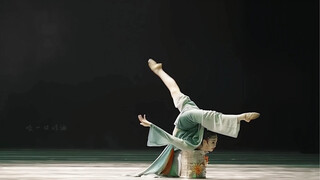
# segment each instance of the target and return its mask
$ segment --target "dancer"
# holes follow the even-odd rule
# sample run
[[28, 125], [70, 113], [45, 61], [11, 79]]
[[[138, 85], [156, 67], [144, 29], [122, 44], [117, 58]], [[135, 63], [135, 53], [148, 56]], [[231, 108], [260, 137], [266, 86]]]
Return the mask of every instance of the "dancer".
[[207, 153], [213, 151], [217, 142], [217, 138], [216, 133], [236, 138], [238, 135], [240, 128], [240, 121], [244, 121], [249, 122], [254, 119], [258, 118], [260, 114], [255, 112], [245, 113], [234, 115], [226, 115], [216, 111], [199, 109], [195, 103], [187, 96], [182, 93], [175, 80], [164, 71], [161, 63], [158, 63], [151, 59], [148, 62], [149, 67], [163, 82], [169, 90], [175, 106], [180, 112], [174, 123], [175, 127], [173, 133], [171, 135], [149, 121], [147, 120], [146, 115], [137, 115], [141, 125], [145, 127], [150, 127], [149, 132], [147, 146], [162, 146], [167, 145], [167, 146], [155, 161], [144, 171], [136, 175], [137, 176], [152, 174], [159, 176], [171, 176], [176, 177], [180, 176], [180, 171], [178, 155], [181, 150], [200, 150]]

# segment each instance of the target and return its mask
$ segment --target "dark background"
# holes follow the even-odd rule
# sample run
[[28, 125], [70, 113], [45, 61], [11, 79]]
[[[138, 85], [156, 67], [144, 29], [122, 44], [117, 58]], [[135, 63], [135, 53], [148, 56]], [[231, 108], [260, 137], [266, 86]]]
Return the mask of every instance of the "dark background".
[[317, 0], [271, 1], [247, 0], [243, 1], [221, 0], [212, 1], [188, 0], [182, 1], [150, 0], [74, 1], [76, 0], [59, 1], [1, 0], [0, 5], [0, 148], [92, 148], [115, 149], [145, 149], [148, 130], [140, 126], [137, 119], [137, 114], [146, 113], [150, 121], [170, 132], [178, 112], [174, 107], [168, 91], [159, 79], [148, 69], [147, 60], [151, 57], [163, 63], [166, 71], [175, 78], [183, 92], [188, 95], [203, 109], [211, 109], [226, 113], [240, 113], [248, 111], [257, 111], [262, 114], [259, 119], [248, 124], [242, 123], [238, 139], [220, 136], [218, 150], [257, 150], [299, 151], [306, 153], [319, 153], [319, 4]]

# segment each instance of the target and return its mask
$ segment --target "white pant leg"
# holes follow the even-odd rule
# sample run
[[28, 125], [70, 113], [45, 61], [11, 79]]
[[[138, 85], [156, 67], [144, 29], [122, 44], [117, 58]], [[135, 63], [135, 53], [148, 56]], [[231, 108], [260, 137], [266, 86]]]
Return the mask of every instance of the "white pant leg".
[[199, 109], [195, 103], [190, 99], [190, 97], [182, 93], [179, 94], [179, 95], [174, 98], [173, 97], [174, 106], [181, 112], [191, 109]]
[[201, 121], [202, 126], [213, 132], [236, 138], [238, 135], [240, 128], [240, 121], [237, 120], [238, 115], [228, 115], [217, 112], [216, 111], [202, 110], [203, 111], [202, 116], [202, 123]]

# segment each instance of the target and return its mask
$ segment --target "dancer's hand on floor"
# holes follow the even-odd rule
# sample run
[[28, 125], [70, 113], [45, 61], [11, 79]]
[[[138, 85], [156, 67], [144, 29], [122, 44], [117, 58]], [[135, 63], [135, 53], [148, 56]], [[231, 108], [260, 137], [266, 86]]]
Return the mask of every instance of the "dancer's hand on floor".
[[145, 127], [150, 127], [152, 123], [148, 121], [147, 122], [146, 115], [144, 114], [143, 118], [142, 115], [138, 115], [138, 118], [140, 122], [140, 126], [141, 125]]

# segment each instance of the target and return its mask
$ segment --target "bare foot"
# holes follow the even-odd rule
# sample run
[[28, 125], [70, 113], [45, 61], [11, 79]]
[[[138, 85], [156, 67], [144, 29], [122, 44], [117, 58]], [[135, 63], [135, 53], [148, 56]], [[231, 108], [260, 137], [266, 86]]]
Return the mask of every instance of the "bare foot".
[[250, 113], [245, 113], [241, 114], [238, 118], [238, 120], [243, 120], [247, 122], [251, 122], [249, 121], [256, 119], [261, 115], [259, 113], [255, 112], [248, 112]]
[[162, 63], [158, 63], [152, 59], [149, 59], [148, 62], [149, 68], [155, 73], [156, 73], [160, 70], [162, 69]]

